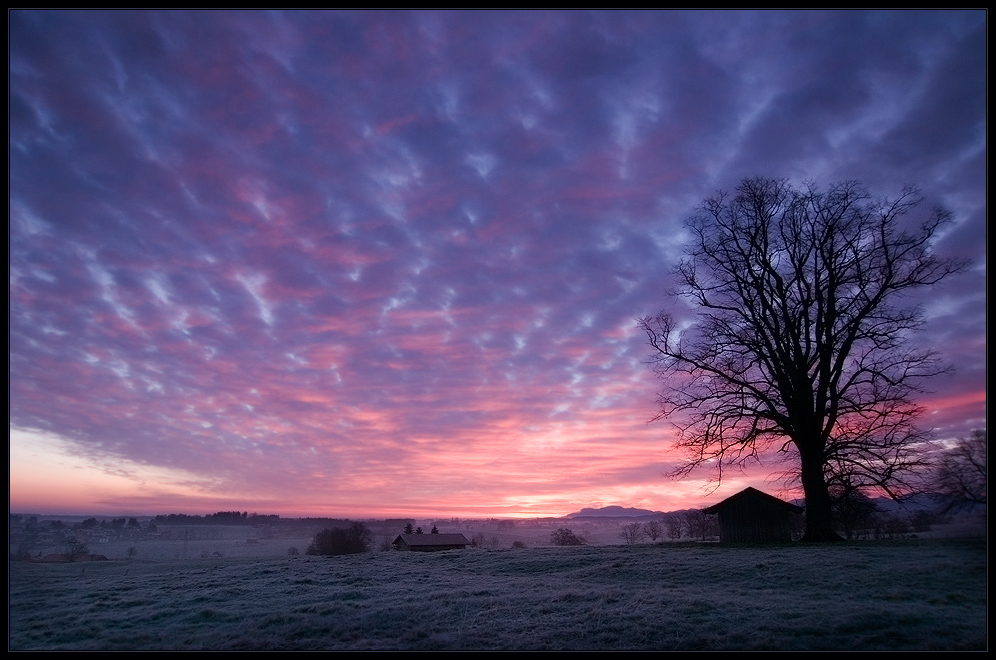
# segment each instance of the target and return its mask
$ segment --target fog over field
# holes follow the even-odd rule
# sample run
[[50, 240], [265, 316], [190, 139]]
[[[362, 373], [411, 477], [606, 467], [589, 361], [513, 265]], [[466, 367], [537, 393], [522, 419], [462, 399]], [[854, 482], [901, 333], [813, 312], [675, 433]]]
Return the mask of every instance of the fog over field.
[[10, 649], [655, 649], [659, 650], [750, 649], [801, 650], [986, 649], [986, 554], [985, 541], [908, 539], [823, 546], [785, 546], [754, 549], [691, 543], [498, 550], [472, 549], [434, 553], [378, 552], [336, 557], [202, 558], [49, 564], [18, 562], [10, 563]]

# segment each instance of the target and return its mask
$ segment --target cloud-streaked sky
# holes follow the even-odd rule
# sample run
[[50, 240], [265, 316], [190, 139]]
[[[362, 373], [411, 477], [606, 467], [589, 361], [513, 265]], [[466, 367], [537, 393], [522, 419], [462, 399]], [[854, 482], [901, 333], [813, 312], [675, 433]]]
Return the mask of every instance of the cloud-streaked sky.
[[928, 384], [923, 425], [948, 438], [985, 426], [986, 12], [345, 12], [16, 12], [9, 13], [9, 205], [10, 507], [19, 511], [146, 513], [246, 510], [287, 515], [555, 515], [610, 504], [667, 510], [702, 505], [750, 484], [778, 492], [767, 476], [786, 467], [767, 463], [707, 494], [708, 471], [681, 482], [663, 477], [678, 461], [668, 423], [650, 424], [658, 383], [647, 365], [649, 346], [633, 320], [673, 304], [664, 294], [682, 246], [682, 224], [704, 198], [755, 174], [822, 183], [859, 178], [875, 196], [896, 195], [905, 183], [922, 187], [925, 215], [934, 204], [950, 208], [956, 221], [936, 244], [938, 253], [972, 260], [969, 269], [925, 293], [925, 337], [954, 367], [952, 374]]

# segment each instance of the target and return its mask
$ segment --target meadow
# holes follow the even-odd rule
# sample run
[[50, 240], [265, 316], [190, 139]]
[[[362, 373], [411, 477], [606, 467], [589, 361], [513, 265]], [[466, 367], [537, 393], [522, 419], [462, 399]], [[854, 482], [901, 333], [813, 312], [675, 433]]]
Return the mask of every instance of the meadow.
[[750, 548], [691, 543], [625, 546], [535, 547], [496, 550], [478, 549], [434, 553], [378, 552], [336, 557], [293, 556], [142, 559], [63, 564], [9, 563], [9, 649], [446, 649], [863, 650], [930, 649], [983, 650], [987, 647], [987, 568], [985, 539], [910, 540]]

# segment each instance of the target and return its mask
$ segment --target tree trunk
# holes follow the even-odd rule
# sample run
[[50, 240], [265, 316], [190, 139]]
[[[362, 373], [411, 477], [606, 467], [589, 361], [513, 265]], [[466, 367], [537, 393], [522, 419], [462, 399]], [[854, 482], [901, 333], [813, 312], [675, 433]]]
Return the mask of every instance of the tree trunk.
[[833, 529], [831, 500], [823, 472], [823, 464], [821, 460], [812, 456], [805, 452], [800, 451], [802, 462], [802, 480], [806, 502], [806, 531], [801, 541], [814, 543], [835, 542], [843, 540]]

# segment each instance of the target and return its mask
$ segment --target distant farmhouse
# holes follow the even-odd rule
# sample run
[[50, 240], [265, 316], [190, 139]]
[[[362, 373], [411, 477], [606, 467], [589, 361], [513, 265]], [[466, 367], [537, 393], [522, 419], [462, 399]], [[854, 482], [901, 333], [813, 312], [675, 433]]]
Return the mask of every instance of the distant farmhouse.
[[804, 512], [803, 508], [781, 500], [751, 487], [744, 490], [712, 506], [703, 509], [703, 514], [718, 514], [720, 529], [720, 541], [726, 543], [778, 543], [791, 541], [789, 514]]
[[435, 551], [444, 550], [463, 549], [471, 543], [462, 533], [431, 533], [429, 534], [399, 534], [391, 544], [396, 550], [418, 551]]

